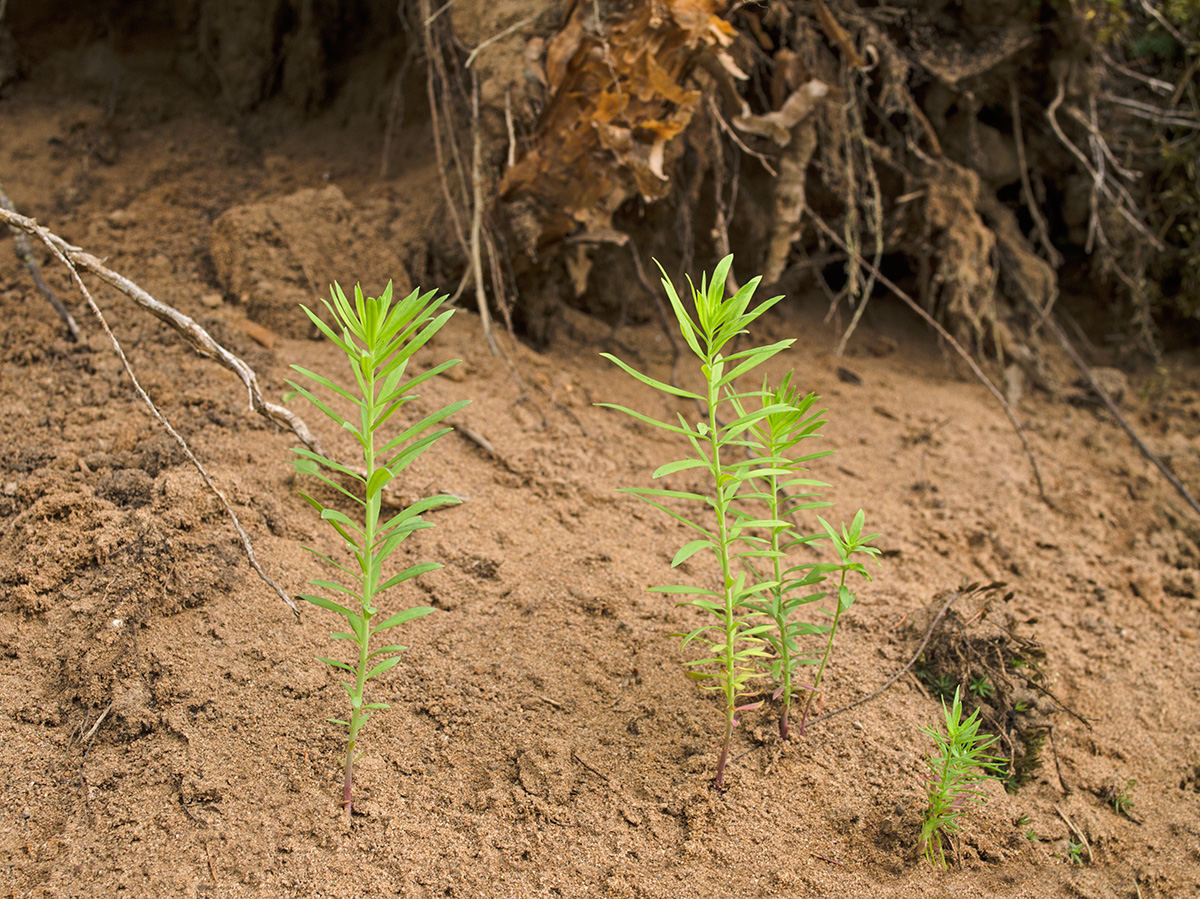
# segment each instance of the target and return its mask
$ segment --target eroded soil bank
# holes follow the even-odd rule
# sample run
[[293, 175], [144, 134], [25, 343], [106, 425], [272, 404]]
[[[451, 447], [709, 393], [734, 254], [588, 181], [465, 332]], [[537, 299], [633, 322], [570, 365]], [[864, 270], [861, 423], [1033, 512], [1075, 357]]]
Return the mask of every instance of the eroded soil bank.
[[[964, 633], [1037, 642], [1046, 681], [1016, 722], [1053, 727], [1027, 783], [1012, 795], [995, 783], [964, 825], [953, 870], [935, 874], [917, 856], [921, 761], [940, 708], [926, 684], [907, 675], [882, 695], [780, 746], [769, 710], [745, 716], [725, 795], [710, 790], [718, 714], [684, 677], [677, 639], [696, 619], [645, 588], [680, 578], [668, 565], [686, 532], [614, 488], [641, 484], [679, 448], [593, 402], [618, 401], [662, 417], [690, 410], [665, 404], [598, 357], [610, 350], [668, 378], [671, 345], [656, 327], [615, 329], [569, 311], [556, 343], [540, 354], [500, 337], [512, 365], [489, 354], [475, 316], [463, 311], [419, 358], [422, 367], [456, 356], [465, 364], [432, 382], [414, 413], [470, 398], [460, 419], [496, 451], [453, 433], [412, 471], [400, 501], [442, 490], [465, 498], [406, 546], [411, 559], [447, 563], [391, 600], [440, 610], [405, 629], [410, 652], [380, 683], [393, 708], [369, 725], [359, 768], [360, 812], [348, 828], [338, 813], [340, 733], [323, 719], [342, 713], [342, 688], [313, 655], [332, 653], [330, 617], [309, 609], [299, 623], [250, 570], [220, 506], [134, 397], [115, 357], [55, 269], [46, 268], [84, 325], [85, 341], [72, 344], [11, 253], [0, 251], [0, 770], [0, 885], [17, 896], [848, 896], [1190, 896], [1200, 885], [1200, 615], [1196, 521], [1096, 407], [1027, 388], [1017, 407], [1040, 463], [1050, 504], [1040, 500], [1020, 444], [984, 389], [959, 373], [922, 327], [882, 302], [873, 306], [842, 359], [822, 301], [795, 300], [766, 324], [761, 339], [799, 338], [770, 368], [821, 394], [831, 416], [822, 441], [839, 454], [815, 465], [841, 518], [863, 506], [885, 552], [884, 567], [846, 620], [827, 680], [827, 711], [872, 692], [913, 655], [934, 613], [962, 583], [1007, 582], [1004, 591], [965, 595], [952, 609]], [[158, 82], [113, 120], [102, 96], [64, 95], [65, 58], [0, 98], [0, 171], [16, 205], [190, 315], [253, 365], [275, 398], [293, 361], [324, 371], [339, 363], [330, 347], [288, 333], [278, 310], [333, 280], [404, 278], [430, 287], [441, 278], [421, 225], [438, 214], [432, 153], [416, 143], [403, 173], [379, 182], [377, 148], [343, 140], [315, 125], [246, 135], [186, 90]], [[144, 384], [232, 501], [267, 569], [292, 593], [323, 572], [304, 546], [336, 550], [297, 493], [287, 456], [295, 441], [248, 412], [242, 386], [120, 297], [99, 287], [96, 294]], [[1132, 377], [1122, 407], [1187, 482], [1200, 481], [1200, 370], [1194, 357], [1178, 356], [1162, 375]], [[246, 204], [266, 204], [276, 223], [237, 245], [258, 252], [217, 260], [222, 215]], [[312, 272], [307, 237], [330, 225], [355, 235]], [[307, 231], [287, 215], [301, 189], [321, 204]], [[1132, 782], [1133, 820], [1114, 811], [1110, 793]], [[297, 405], [325, 441], [348, 455], [348, 442]], [[225, 263], [245, 277], [242, 291], [229, 291]], [[682, 566], [686, 578], [711, 574], [699, 561]], [[155, 81], [130, 58], [125, 77]]]

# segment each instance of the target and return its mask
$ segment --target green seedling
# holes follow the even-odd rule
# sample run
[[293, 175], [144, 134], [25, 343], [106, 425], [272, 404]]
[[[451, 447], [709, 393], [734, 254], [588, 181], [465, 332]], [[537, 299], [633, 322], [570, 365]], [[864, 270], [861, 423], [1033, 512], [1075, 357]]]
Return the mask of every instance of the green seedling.
[[955, 692], [960, 686], [956, 680], [951, 676], [942, 672], [935, 672], [927, 668], [920, 668], [918, 672], [918, 677], [932, 692], [934, 697], [944, 702], [952, 699]]
[[1133, 790], [1137, 783], [1137, 779], [1128, 779], [1124, 789], [1118, 789], [1115, 785], [1104, 790], [1102, 795], [1110, 802], [1115, 812], [1138, 824], [1143, 823], [1135, 818], [1131, 811], [1135, 803], [1132, 797]]
[[1118, 792], [1114, 787], [1113, 807], [1115, 811], [1120, 814], [1127, 814], [1134, 804], [1132, 797], [1132, 791], [1137, 782], [1136, 779], [1129, 779], [1124, 789]]
[[[787, 413], [793, 407], [771, 401], [761, 389], [738, 394], [735, 381], [795, 342], [789, 339], [724, 355], [730, 343], [782, 297], [772, 298], [751, 309], [749, 304], [761, 278], [754, 278], [731, 297], [726, 297], [724, 286], [733, 258], [727, 256], [717, 266], [710, 281], [702, 278], [699, 289], [688, 279], [696, 317], [689, 313], [664, 271], [662, 282], [687, 345], [698, 360], [704, 383], [702, 394], [661, 382], [640, 372], [610, 354], [601, 354], [639, 381], [666, 394], [701, 404], [703, 418], [694, 422], [679, 413], [677, 423], [659, 421], [621, 405], [605, 404], [651, 426], [682, 437], [691, 448], [691, 455], [660, 467], [653, 475], [655, 479], [687, 470], [705, 471], [712, 494], [656, 488], [625, 489], [684, 524], [698, 536], [674, 554], [673, 568], [700, 552], [712, 552], [720, 568], [720, 582], [715, 589], [688, 585], [670, 585], [651, 588], [656, 592], [696, 597], [680, 603], [700, 610], [713, 621], [681, 636], [684, 648], [695, 642], [706, 648], [702, 658], [687, 663], [690, 677], [721, 696], [724, 725], [714, 783], [718, 790], [724, 790], [724, 776], [732, 735], [740, 713], [759, 704], [742, 702], [766, 652], [766, 636], [773, 626], [762, 622], [746, 602], [773, 589], [774, 581], [761, 581], [741, 562], [747, 557], [775, 557], [756, 534], [787, 525], [777, 518], [758, 518], [739, 512], [739, 502], [755, 492], [754, 479], [771, 476], [790, 477], [793, 472], [745, 452], [754, 446], [747, 435], [754, 426], [771, 415]], [[712, 521], [700, 521], [677, 510], [680, 501], [709, 509]]]
[[304, 595], [300, 598], [343, 617], [348, 630], [332, 634], [332, 639], [349, 641], [354, 648], [352, 661], [319, 658], [351, 679], [342, 683], [350, 699], [350, 720], [328, 719], [347, 729], [343, 797], [347, 817], [352, 811], [353, 768], [359, 732], [374, 711], [389, 708], [385, 702], [366, 702], [366, 683], [397, 665], [406, 647], [396, 643], [371, 647], [373, 638], [433, 611], [427, 607], [410, 608], [383, 618], [376, 605], [381, 594], [413, 578], [441, 567], [439, 563], [419, 563], [387, 577], [384, 564], [412, 532], [434, 526], [420, 517], [425, 512], [461, 501], [443, 494], [420, 500], [382, 521], [382, 490], [451, 428], [434, 427], [468, 403], [460, 402], [441, 408], [392, 437], [383, 437], [384, 425], [415, 396], [411, 390], [458, 363], [450, 360], [406, 380], [407, 366], [412, 357], [445, 323], [454, 310], [439, 311], [446, 298], [416, 291], [393, 306], [391, 282], [379, 298], [365, 297], [357, 285], [352, 305], [336, 283], [331, 287], [332, 303], [322, 300], [336, 323], [336, 330], [306, 307], [302, 308], [324, 336], [345, 352], [352, 377], [349, 387], [295, 364], [292, 369], [345, 402], [355, 411], [347, 419], [307, 387], [289, 381], [294, 390], [354, 437], [361, 449], [364, 467], [358, 471], [307, 449], [294, 449], [296, 472], [319, 479], [345, 498], [356, 511], [354, 518], [305, 494], [300, 494], [340, 536], [353, 559], [348, 567], [310, 548], [312, 552], [342, 574], [340, 582], [320, 579], [309, 582], [332, 595], [341, 595], [341, 602], [319, 595]]
[[825, 648], [820, 660], [812, 686], [808, 693], [801, 718], [800, 732], [803, 736], [812, 700], [819, 694], [822, 677], [831, 654], [834, 640], [841, 617], [852, 605], [857, 595], [846, 586], [847, 575], [858, 574], [868, 581], [873, 578], [863, 564], [852, 560], [853, 555], [864, 555], [878, 562], [879, 550], [869, 544], [881, 534], [862, 535], [865, 514], [860, 508], [848, 529], [843, 523], [840, 533], [830, 524], [818, 515], [818, 520], [828, 535], [840, 562], [817, 565], [814, 570], [824, 575], [838, 573], [839, 579], [835, 609], [832, 613], [825, 612], [831, 619]]
[[[759, 457], [763, 470], [758, 472], [760, 489], [746, 494], [746, 499], [757, 499], [767, 506], [766, 518], [775, 522], [765, 543], [772, 568], [765, 598], [747, 600], [744, 605], [768, 618], [774, 626], [763, 635], [775, 653], [769, 667], [777, 688], [774, 696], [783, 700], [778, 729], [782, 739], [788, 739], [791, 701], [803, 687], [795, 679], [799, 667], [816, 664], [817, 656], [801, 650], [800, 637], [829, 633], [830, 627], [792, 619], [797, 609], [826, 597], [825, 590], [814, 590], [836, 566], [809, 563], [787, 568], [787, 551], [816, 542], [821, 535], [800, 535], [792, 523], [795, 513], [830, 506], [811, 489], [828, 485], [798, 476], [812, 460], [832, 454], [831, 450], [797, 456], [797, 447], [825, 424], [823, 411], [811, 411], [818, 398], [811, 393], [801, 399], [789, 372], [778, 389], [771, 391], [764, 382], [761, 400], [763, 406], [783, 407], [782, 411], [763, 416], [748, 432], [752, 454]], [[746, 414], [739, 400], [734, 401], [738, 416]], [[749, 565], [752, 553], [744, 553], [745, 560]]]
[[956, 690], [952, 707], [948, 709], [943, 705], [946, 734], [924, 725], [921, 729], [934, 740], [935, 750], [925, 761], [929, 771], [926, 775], [926, 805], [920, 836], [920, 842], [926, 859], [936, 866], [946, 867], [944, 841], [959, 830], [959, 818], [972, 802], [984, 802], [984, 797], [978, 787], [989, 779], [999, 777], [1003, 772], [1003, 760], [986, 754], [986, 750], [997, 742], [997, 737], [979, 733], [979, 709], [963, 721], [960, 695]]
[[1076, 842], [1068, 840], [1067, 847], [1067, 859], [1069, 864], [1074, 865], [1084, 865], [1084, 851], [1085, 847], [1082, 842]]
[[995, 688], [986, 675], [982, 675], [971, 680], [969, 686], [969, 691], [978, 698], [985, 699], [992, 697], [995, 693]]

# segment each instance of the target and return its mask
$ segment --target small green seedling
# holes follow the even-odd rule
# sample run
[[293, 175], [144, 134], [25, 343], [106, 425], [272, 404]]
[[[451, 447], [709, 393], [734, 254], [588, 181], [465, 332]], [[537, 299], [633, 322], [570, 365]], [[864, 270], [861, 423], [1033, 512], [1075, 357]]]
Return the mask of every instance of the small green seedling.
[[1115, 785], [1106, 789], [1102, 795], [1109, 800], [1115, 812], [1138, 824], [1143, 823], [1133, 815], [1131, 811], [1135, 803], [1132, 797], [1133, 790], [1137, 783], [1137, 779], [1128, 779], [1124, 789], [1118, 789]]
[[985, 699], [992, 697], [995, 693], [995, 688], [986, 675], [982, 675], [971, 680], [969, 687], [970, 692], [978, 698]]
[[1137, 782], [1136, 779], [1129, 779], [1124, 789], [1118, 792], [1114, 787], [1113, 807], [1115, 811], [1120, 814], [1127, 814], [1134, 804], [1132, 797], [1132, 791]]
[[1067, 860], [1070, 865], [1084, 865], [1084, 843], [1080, 842], [1076, 842], [1068, 840], [1067, 847]]
[[343, 795], [345, 813], [351, 815], [353, 767], [359, 732], [373, 711], [387, 709], [387, 703], [364, 701], [367, 682], [396, 666], [406, 646], [393, 644], [371, 647], [373, 637], [434, 611], [427, 607], [411, 608], [382, 618], [375, 604], [381, 594], [402, 583], [442, 565], [422, 562], [387, 577], [383, 565], [412, 532], [434, 526], [421, 518], [422, 513], [461, 501], [441, 494], [417, 502], [381, 521], [383, 488], [451, 428], [430, 429], [467, 404], [460, 402], [444, 407], [389, 438], [381, 436], [385, 425], [403, 405], [416, 398], [411, 390], [458, 363], [449, 360], [405, 381], [409, 360], [445, 323], [454, 310], [438, 313], [446, 298], [416, 291], [393, 306], [391, 282], [379, 298], [365, 297], [357, 285], [352, 305], [336, 283], [331, 287], [332, 303], [322, 300], [338, 326], [337, 331], [306, 307], [302, 307], [323, 335], [345, 352], [352, 377], [351, 388], [295, 364], [292, 369], [349, 404], [357, 413], [346, 419], [307, 387], [289, 381], [293, 389], [353, 436], [361, 448], [364, 466], [360, 472], [307, 449], [294, 449], [296, 472], [317, 478], [342, 495], [357, 511], [356, 519], [305, 494], [300, 494], [340, 536], [354, 561], [348, 567], [314, 550], [308, 549], [343, 574], [340, 582], [316, 579], [309, 583], [343, 599], [340, 603], [324, 596], [304, 595], [300, 598], [344, 617], [348, 630], [331, 635], [354, 645], [353, 661], [319, 658], [352, 678], [342, 682], [352, 705], [349, 720], [328, 719], [347, 729]]
[[[696, 533], [697, 537], [678, 550], [671, 565], [676, 567], [699, 552], [713, 552], [721, 571], [716, 589], [687, 585], [670, 585], [651, 588], [656, 592], [697, 597], [680, 604], [696, 608], [715, 621], [682, 635], [682, 646], [697, 642], [705, 647], [703, 658], [687, 663], [690, 677], [721, 696], [724, 725], [714, 783], [722, 791], [731, 738], [740, 713], [759, 704], [742, 702], [761, 660], [767, 656], [765, 634], [772, 628], [746, 606], [747, 600], [772, 589], [773, 581], [760, 582], [741, 561], [748, 553], [758, 557], [770, 554], [755, 533], [782, 527], [787, 523], [774, 518], [756, 518], [738, 511], [738, 501], [754, 491], [754, 480], [775, 471], [783, 478], [791, 473], [746, 456], [749, 429], [772, 414], [788, 412], [792, 407], [766, 399], [764, 390], [737, 393], [736, 380], [791, 345], [791, 339], [724, 355], [730, 343], [782, 297], [772, 298], [751, 309], [749, 304], [761, 278], [754, 278], [731, 297], [725, 296], [725, 283], [733, 258], [727, 255], [717, 266], [710, 281], [702, 278], [699, 289], [689, 280], [696, 318], [689, 313], [664, 271], [662, 282], [688, 347], [698, 359], [704, 385], [702, 394], [664, 383], [637, 371], [611, 354], [601, 354], [639, 381], [669, 395], [700, 403], [703, 417], [695, 423], [680, 413], [677, 423], [662, 422], [625, 407], [602, 403], [649, 425], [685, 438], [692, 454], [657, 469], [654, 479], [695, 468], [706, 472], [712, 494], [654, 488], [623, 489], [663, 511]], [[694, 503], [711, 510], [713, 522], [699, 521], [676, 510], [677, 502]]]
[[833, 613], [825, 613], [831, 617], [826, 645], [812, 686], [808, 693], [801, 719], [799, 732], [803, 735], [812, 701], [818, 695], [823, 674], [830, 656], [841, 615], [851, 607], [857, 596], [846, 585], [847, 575], [854, 573], [870, 581], [871, 575], [863, 564], [852, 560], [853, 555], [864, 555], [878, 562], [879, 550], [869, 544], [881, 534], [862, 535], [865, 513], [860, 508], [848, 529], [843, 523], [840, 533], [826, 521], [818, 516], [818, 520], [828, 535], [840, 562], [818, 565], [815, 569], [823, 574], [838, 573], [839, 577], [836, 605]]
[[959, 818], [972, 802], [984, 802], [984, 797], [978, 787], [989, 779], [1003, 775], [1003, 760], [986, 754], [986, 750], [997, 742], [997, 737], [979, 733], [979, 709], [963, 721], [959, 691], [956, 690], [952, 707], [948, 710], [943, 702], [946, 735], [932, 728], [923, 726], [922, 730], [933, 739], [936, 752], [925, 759], [929, 771], [926, 775], [926, 807], [919, 839], [925, 856], [935, 866], [946, 867], [944, 840], [959, 830]]

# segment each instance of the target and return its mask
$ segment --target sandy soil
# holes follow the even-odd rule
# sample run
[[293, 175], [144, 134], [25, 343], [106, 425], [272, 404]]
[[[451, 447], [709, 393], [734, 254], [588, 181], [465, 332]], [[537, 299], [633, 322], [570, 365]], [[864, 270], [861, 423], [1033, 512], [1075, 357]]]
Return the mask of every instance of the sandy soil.
[[[877, 896], [1184, 897], [1200, 891], [1200, 527], [1104, 413], [1030, 389], [1017, 407], [1041, 466], [1050, 503], [1040, 500], [1020, 444], [986, 390], [961, 374], [920, 325], [878, 301], [841, 360], [821, 302], [791, 301], [758, 336], [798, 339], [770, 368], [823, 395], [830, 419], [822, 441], [839, 454], [817, 464], [842, 517], [863, 506], [885, 552], [884, 566], [845, 622], [828, 676], [825, 710], [841, 707], [879, 687], [914, 654], [936, 609], [964, 582], [1007, 582], [1006, 590], [966, 595], [953, 606], [946, 634], [1040, 644], [1046, 681], [1016, 725], [1052, 727], [1039, 770], [1014, 794], [993, 783], [963, 825], [952, 870], [936, 873], [918, 855], [922, 758], [941, 707], [916, 677], [780, 746], [770, 707], [743, 720], [725, 794], [710, 789], [719, 717], [684, 675], [676, 634], [695, 619], [645, 588], [677, 579], [668, 562], [687, 536], [667, 518], [619, 493], [679, 454], [674, 444], [593, 402], [618, 401], [664, 417], [676, 410], [598, 357], [611, 350], [667, 378], [671, 345], [656, 327], [613, 329], [574, 312], [553, 347], [540, 354], [501, 338], [513, 366], [488, 354], [476, 317], [464, 310], [419, 358], [424, 367], [455, 356], [465, 364], [431, 383], [415, 412], [470, 398], [460, 420], [493, 444], [494, 455], [457, 433], [414, 467], [400, 500], [445, 490], [465, 498], [406, 545], [407, 558], [446, 564], [389, 600], [396, 607], [429, 602], [440, 611], [405, 628], [405, 660], [380, 680], [377, 696], [394, 704], [364, 731], [357, 812], [349, 826], [339, 812], [341, 732], [323, 719], [344, 713], [341, 687], [314, 655], [333, 653], [331, 615], [309, 608], [299, 622], [250, 570], [221, 507], [134, 396], [117, 360], [59, 272], [46, 268], [83, 323], [86, 340], [72, 345], [10, 251], [1, 251], [0, 274], [0, 771], [0, 889], [13, 896], [281, 896], [527, 897]], [[248, 324], [245, 313], [259, 294], [288, 298], [355, 271], [318, 271], [283, 284], [265, 263], [243, 296], [225, 291], [209, 250], [213, 222], [231, 207], [336, 185], [352, 207], [358, 239], [397, 257], [426, 288], [441, 274], [420, 228], [436, 212], [429, 159], [415, 144], [407, 170], [380, 184], [370, 142], [334, 141], [324, 121], [288, 129], [232, 129], [200, 99], [139, 73], [134, 57], [125, 75], [137, 98], [109, 117], [106, 90], [62, 92], [63, 79], [86, 77], [68, 58], [47, 63], [0, 98], [0, 175], [18, 206], [196, 319], [253, 366], [275, 398], [293, 361], [328, 371], [339, 363], [331, 346]], [[333, 552], [331, 537], [299, 498], [287, 459], [294, 440], [249, 412], [241, 385], [119, 296], [96, 291], [142, 382], [231, 499], [267, 570], [293, 593], [323, 572], [304, 546]], [[1187, 481], [1200, 485], [1200, 369], [1194, 356], [1173, 359], [1165, 374], [1133, 378], [1123, 408]], [[313, 411], [295, 407], [333, 448], [350, 449]], [[1109, 793], [1132, 782], [1132, 819], [1115, 811]], [[709, 571], [696, 561], [683, 574], [701, 580]]]

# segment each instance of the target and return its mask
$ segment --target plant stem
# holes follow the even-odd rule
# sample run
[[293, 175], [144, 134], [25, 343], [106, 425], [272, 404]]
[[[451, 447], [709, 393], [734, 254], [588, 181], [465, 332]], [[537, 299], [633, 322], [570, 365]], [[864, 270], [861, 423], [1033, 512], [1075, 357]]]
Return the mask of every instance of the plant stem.
[[[780, 538], [785, 529], [774, 526], [771, 530], [771, 543], [774, 586], [772, 590], [774, 601], [772, 615], [779, 633], [779, 650], [782, 679], [782, 694], [783, 706], [779, 722], [779, 731], [781, 740], [787, 740], [789, 736], [789, 716], [792, 693], [792, 666], [787, 625], [787, 613], [784, 605], [783, 574]], [[777, 475], [770, 475], [768, 479], [768, 502], [771, 520], [780, 520], [779, 511], [780, 506], [778, 480]]]
[[716, 487], [714, 505], [718, 527], [717, 556], [722, 572], [724, 600], [723, 628], [725, 644], [720, 654], [724, 670], [721, 679], [726, 702], [724, 736], [714, 782], [717, 791], [724, 791], [723, 777], [736, 715], [736, 637], [737, 625], [735, 617], [736, 596], [734, 590], [734, 581], [730, 574], [728, 512], [729, 503], [725, 494], [725, 484], [728, 479], [720, 460], [719, 423], [717, 417], [718, 393], [716, 385], [720, 377], [713, 371], [716, 361], [711, 350], [704, 366], [707, 381], [708, 429], [709, 444], [712, 455], [711, 469]]
[[[373, 600], [376, 589], [376, 566], [373, 552], [380, 508], [381, 495], [377, 492], [374, 497], [367, 495], [366, 502], [363, 541], [359, 554], [359, 560], [362, 571], [360, 604], [362, 620], [361, 631], [358, 637], [359, 658], [356, 670], [356, 686], [351, 698], [353, 705], [348, 737], [343, 798], [346, 817], [349, 822], [352, 812], [353, 761], [357, 734], [369, 713], [364, 707], [365, 680], [369, 667], [370, 622], [374, 611]], [[375, 376], [373, 334], [368, 331], [366, 352], [371, 358], [371, 364], [360, 364], [364, 389], [364, 403], [362, 407], [361, 430], [367, 484], [371, 482], [376, 470], [374, 439], [374, 423], [376, 415]]]
[[839, 588], [837, 592], [835, 611], [832, 625], [830, 629], [827, 644], [811, 689], [808, 694], [802, 713], [800, 727], [800, 735], [804, 735], [809, 711], [813, 699], [818, 692], [823, 672], [831, 652], [833, 642], [842, 610], [841, 594], [846, 582], [847, 569], [842, 567]]

